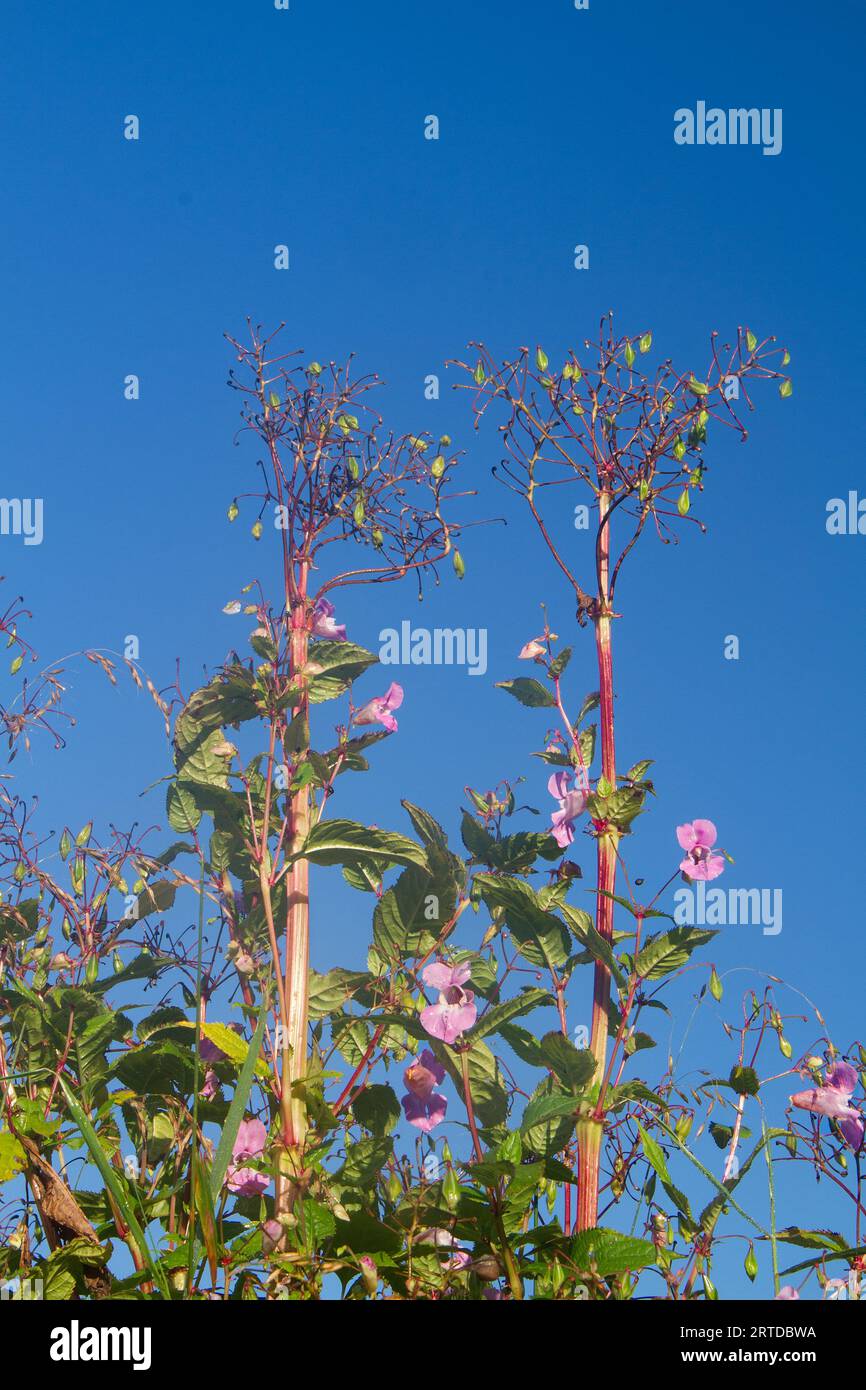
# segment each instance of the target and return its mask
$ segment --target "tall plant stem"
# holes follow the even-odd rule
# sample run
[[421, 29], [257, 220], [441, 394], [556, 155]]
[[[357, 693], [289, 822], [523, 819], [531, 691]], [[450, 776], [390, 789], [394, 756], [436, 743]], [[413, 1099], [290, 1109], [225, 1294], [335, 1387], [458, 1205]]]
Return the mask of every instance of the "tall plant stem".
[[[616, 784], [616, 767], [613, 702], [614, 698], [609, 581], [610, 529], [609, 524], [610, 494], [603, 487], [599, 494], [599, 528], [596, 545], [597, 597], [594, 609], [594, 621], [599, 681], [602, 758], [602, 773], [612, 790]], [[581, 1230], [594, 1228], [597, 1222], [600, 1154], [603, 1125], [599, 1120], [578, 1125], [578, 1207], [576, 1229]], [[613, 894], [615, 890], [618, 836], [612, 829], [599, 828], [597, 839], [597, 888], [596, 927], [602, 938], [609, 943], [613, 937]], [[603, 962], [595, 961], [593, 1003], [590, 1046], [596, 1061], [595, 1079], [601, 1085], [605, 1073], [609, 1026], [610, 974]]]
[[[287, 1038], [289, 1073], [282, 1084], [288, 1083], [290, 1094], [290, 1132], [284, 1136], [289, 1147], [301, 1151], [306, 1131], [306, 1110], [304, 1100], [294, 1094], [293, 1088], [306, 1075], [307, 1055], [309, 944], [309, 863], [304, 857], [293, 862], [288, 875], [285, 968], [285, 990], [288, 1020]], [[307, 569], [303, 563], [300, 568], [299, 592], [292, 610], [291, 645], [291, 671], [293, 680], [303, 671], [307, 663], [309, 633], [306, 610]], [[292, 793], [290, 803], [291, 848], [295, 853], [305, 842], [310, 831], [311, 805], [309, 788], [305, 786]], [[303, 725], [308, 719], [310, 703], [302, 680], [302, 693], [295, 709], [295, 719]]]

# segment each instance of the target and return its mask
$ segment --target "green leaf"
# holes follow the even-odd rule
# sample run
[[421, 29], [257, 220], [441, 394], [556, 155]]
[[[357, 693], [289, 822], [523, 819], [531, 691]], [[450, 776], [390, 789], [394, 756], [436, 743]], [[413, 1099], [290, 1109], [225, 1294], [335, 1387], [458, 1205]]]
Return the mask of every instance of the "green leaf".
[[593, 1078], [596, 1068], [596, 1059], [589, 1049], [578, 1049], [571, 1041], [560, 1032], [551, 1031], [541, 1039], [540, 1052], [543, 1063], [551, 1069], [562, 1083], [573, 1093], [582, 1090]]
[[369, 983], [373, 977], [368, 972], [352, 971], [338, 967], [324, 974], [320, 974], [313, 969], [309, 971], [308, 1010], [310, 1019], [318, 1019], [341, 1011], [343, 1007], [361, 987]]
[[424, 850], [417, 844], [401, 834], [364, 826], [359, 823], [341, 819], [335, 819], [318, 823], [311, 831], [303, 847], [295, 857], [308, 859], [319, 864], [355, 864], [362, 858], [386, 859], [392, 863], [426, 865]]
[[757, 1095], [760, 1088], [760, 1082], [757, 1074], [753, 1068], [748, 1066], [735, 1066], [731, 1071], [729, 1081], [733, 1089], [740, 1095]]
[[311, 703], [319, 703], [339, 696], [372, 665], [378, 663], [379, 657], [358, 646], [347, 642], [315, 641], [310, 643], [308, 657], [308, 695]]
[[[482, 1125], [492, 1127], [502, 1123], [506, 1118], [508, 1110], [507, 1094], [502, 1079], [498, 1060], [484, 1042], [477, 1041], [472, 1044], [468, 1057], [468, 1070], [473, 1104], [476, 1114]], [[459, 1095], [463, 1094], [462, 1074], [452, 1049], [434, 1040], [431, 1046], [439, 1061], [444, 1065], [454, 1083]]]
[[352, 1110], [358, 1123], [378, 1137], [383, 1137], [393, 1130], [401, 1115], [401, 1107], [396, 1095], [391, 1086], [383, 1084], [368, 1085], [352, 1103]]
[[572, 1241], [570, 1254], [574, 1264], [582, 1271], [593, 1270], [603, 1277], [610, 1277], [641, 1269], [655, 1263], [657, 1251], [651, 1242], [603, 1228], [597, 1228], [579, 1233]]
[[493, 1032], [499, 1032], [503, 1025], [534, 1010], [539, 1007], [552, 1005], [556, 1002], [549, 991], [532, 986], [515, 997], [487, 1009], [467, 1035], [470, 1040], [481, 1038]]
[[530, 963], [555, 967], [564, 964], [568, 957], [569, 941], [566, 929], [559, 919], [539, 905], [536, 893], [523, 879], [479, 873], [474, 881], [488, 909], [504, 908], [505, 920], [521, 953]]
[[572, 1093], [560, 1091], [536, 1097], [530, 1100], [525, 1109], [521, 1123], [522, 1132], [528, 1132], [538, 1125], [565, 1116], [574, 1117], [579, 1103], [578, 1097]]
[[496, 683], [497, 687], [505, 690], [525, 706], [535, 708], [555, 706], [556, 701], [552, 693], [545, 688], [540, 682], [532, 678], [521, 677], [508, 681]]
[[158, 880], [149, 885], [138, 895], [136, 917], [142, 918], [155, 913], [163, 913], [169, 910], [173, 905], [177, 890], [177, 885], [167, 880]]
[[431, 846], [427, 852], [425, 866], [410, 864], [401, 874], [394, 885], [382, 894], [374, 909], [373, 924], [373, 939], [375, 947], [385, 959], [391, 960], [398, 956], [425, 954], [433, 948], [444, 926], [453, 916], [456, 906], [457, 887], [452, 854]]
[[0, 1131], [0, 1184], [4, 1183], [22, 1171], [26, 1162], [26, 1156], [23, 1148], [17, 1139], [10, 1132]]
[[651, 939], [640, 951], [635, 962], [635, 972], [642, 979], [659, 979], [682, 967], [696, 948], [712, 939], [717, 933], [711, 930], [689, 927], [679, 927]]

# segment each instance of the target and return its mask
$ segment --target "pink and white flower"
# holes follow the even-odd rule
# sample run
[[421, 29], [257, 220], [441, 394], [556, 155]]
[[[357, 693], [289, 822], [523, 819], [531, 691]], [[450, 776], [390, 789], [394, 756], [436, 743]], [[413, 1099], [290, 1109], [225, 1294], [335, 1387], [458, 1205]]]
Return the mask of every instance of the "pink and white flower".
[[404, 695], [403, 688], [393, 681], [384, 696], [374, 697], [354, 713], [354, 721], [356, 725], [365, 725], [380, 723], [390, 732], [396, 732], [398, 728], [398, 722], [394, 717], [392, 711], [400, 707], [403, 701]]
[[573, 784], [576, 775], [569, 769], [563, 769], [551, 776], [548, 782], [548, 791], [559, 803], [559, 809], [551, 815], [551, 832], [557, 843], [563, 850], [574, 841], [574, 823], [585, 809], [588, 797], [588, 790]]
[[528, 641], [521, 649], [518, 655], [518, 659], [528, 660], [546, 656], [546, 649], [543, 643], [543, 638], [539, 637]]
[[466, 1031], [474, 1025], [478, 1014], [473, 992], [464, 990], [463, 985], [470, 979], [471, 969], [468, 964], [450, 966], [441, 961], [428, 964], [421, 974], [426, 986], [438, 991], [438, 1001], [424, 1009], [420, 1016], [422, 1025], [430, 1035], [448, 1044], [452, 1044]]
[[404, 1080], [409, 1092], [402, 1097], [401, 1103], [407, 1120], [423, 1132], [428, 1133], [444, 1120], [447, 1107], [447, 1098], [434, 1092], [434, 1087], [441, 1084], [445, 1077], [445, 1069], [429, 1049], [425, 1049], [418, 1060], [410, 1065], [404, 1073]]
[[818, 1087], [802, 1091], [790, 1097], [791, 1103], [796, 1107], [836, 1121], [847, 1145], [856, 1153], [862, 1148], [864, 1139], [864, 1120], [860, 1112], [849, 1103], [858, 1082], [857, 1070], [851, 1065], [843, 1061], [837, 1061], [828, 1069], [825, 1082]]
[[317, 602], [313, 611], [311, 633], [313, 637], [326, 640], [339, 641], [347, 641], [347, 634], [345, 625], [335, 623], [334, 619], [335, 607], [327, 598], [320, 598]]
[[711, 850], [717, 839], [717, 831], [713, 822], [706, 819], [697, 819], [692, 822], [678, 826], [676, 832], [679, 845], [686, 853], [680, 864], [680, 869], [688, 879], [709, 881], [718, 877], [724, 871], [725, 861], [721, 855], [712, 855]]
[[243, 1166], [250, 1159], [259, 1160], [263, 1154], [267, 1138], [266, 1126], [258, 1119], [242, 1120], [232, 1151], [232, 1161], [226, 1174], [226, 1184], [231, 1191], [241, 1196], [255, 1196], [265, 1192], [270, 1180], [267, 1174], [261, 1173], [254, 1168]]

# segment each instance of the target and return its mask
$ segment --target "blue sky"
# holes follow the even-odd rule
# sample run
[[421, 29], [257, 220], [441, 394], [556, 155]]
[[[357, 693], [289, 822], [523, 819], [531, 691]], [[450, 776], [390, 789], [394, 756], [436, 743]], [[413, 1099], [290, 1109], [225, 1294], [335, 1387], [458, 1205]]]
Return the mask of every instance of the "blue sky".
[[[36, 613], [30, 637], [47, 660], [87, 646], [119, 650], [127, 633], [140, 637], [142, 664], [159, 686], [170, 683], [179, 656], [187, 689], [239, 639], [221, 606], [251, 579], [276, 575], [276, 547], [224, 522], [227, 502], [254, 483], [252, 446], [233, 447], [238, 400], [224, 385], [232, 357], [221, 334], [286, 320], [285, 341], [324, 361], [348, 354], [387, 379], [380, 406], [397, 429], [448, 433], [467, 450], [465, 479], [482, 493], [466, 517], [504, 516], [509, 524], [467, 532], [463, 585], [448, 579], [419, 606], [410, 587], [348, 593], [339, 610], [354, 639], [375, 649], [380, 629], [402, 622], [488, 629], [487, 676], [437, 666], [396, 672], [406, 691], [398, 735], [374, 752], [375, 774], [341, 789], [340, 811], [405, 830], [399, 797], [420, 801], [456, 832], [462, 789], [525, 775], [532, 804], [548, 803], [537, 748], [546, 722], [492, 687], [517, 673], [516, 650], [536, 630], [542, 600], [561, 634], [572, 633], [571, 604], [532, 529], [489, 475], [498, 455], [494, 430], [474, 436], [465, 398], [449, 391], [442, 363], [479, 337], [500, 354], [540, 340], [552, 358], [592, 334], [607, 308], [625, 332], [653, 331], [656, 350], [685, 367], [705, 364], [709, 330], [773, 332], [792, 349], [793, 398], [759, 390], [748, 443], [717, 441], [700, 510], [710, 532], [665, 549], [648, 538], [623, 574], [616, 630], [620, 764], [653, 756], [659, 797], [629, 846], [631, 871], [657, 883], [676, 865], [675, 824], [709, 815], [736, 861], [729, 884], [783, 890], [783, 932], [727, 927], [711, 948], [720, 972], [745, 967], [785, 978], [819, 1003], [837, 1045], [846, 1048], [862, 1027], [861, 866], [863, 537], [826, 534], [827, 500], [864, 487], [857, 432], [862, 393], [863, 192], [855, 172], [862, 9], [843, 2], [822, 31], [811, 5], [735, 0], [720, 13], [684, 4], [544, 3], [371, 5], [293, 0], [287, 13], [264, 1], [119, 7], [96, 0], [83, 13], [51, 0], [5, 18], [2, 411], [5, 495], [44, 498], [43, 545], [0, 537], [0, 572]], [[80, 664], [69, 696], [80, 723], [62, 754], [40, 745], [18, 773], [42, 798], [47, 824], [159, 822], [162, 799], [139, 800], [141, 789], [169, 769], [159, 723], [146, 697], [110, 688]], [[680, 147], [673, 142], [674, 110], [697, 103], [783, 109], [783, 152], [768, 158], [756, 147]], [[360, 964], [368, 937], [368, 904], [329, 875], [322, 883], [313, 963]], [[848, 1218], [825, 1187], [784, 1171], [781, 1221], [832, 1226]], [[721, 1006], [703, 1010], [688, 1039], [683, 1066], [730, 1066], [719, 1019], [731, 1016], [736, 974]], [[591, 638], [580, 634], [570, 672], [574, 700], [595, 686]], [[568, 540], [578, 572], [591, 575], [586, 532]], [[688, 981], [676, 994], [675, 1041], [691, 1006]], [[441, 399], [424, 400], [427, 373], [442, 374]], [[275, 244], [290, 246], [291, 270], [273, 269]], [[723, 660], [724, 636], [740, 636], [740, 661]], [[590, 269], [573, 269], [574, 244], [590, 246]], [[124, 400], [123, 378], [140, 376], [140, 400]], [[139, 115], [140, 140], [122, 138], [126, 115]], [[439, 141], [422, 138], [427, 114], [440, 117]], [[796, 1050], [813, 1042], [812, 1029], [790, 1030]], [[771, 1091], [780, 1114], [785, 1081]], [[767, 1293], [765, 1256], [756, 1292]]]

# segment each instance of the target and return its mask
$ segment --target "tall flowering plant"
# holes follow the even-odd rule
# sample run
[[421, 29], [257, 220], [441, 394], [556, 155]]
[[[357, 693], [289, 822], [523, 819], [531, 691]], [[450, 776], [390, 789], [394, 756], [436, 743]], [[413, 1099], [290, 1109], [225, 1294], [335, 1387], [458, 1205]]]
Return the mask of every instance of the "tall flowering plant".
[[[722, 1005], [722, 977], [692, 958], [715, 932], [669, 922], [663, 894], [674, 881], [711, 884], [725, 871], [727, 828], [687, 810], [670, 832], [670, 858], [652, 889], [629, 873], [627, 843], [654, 790], [648, 758], [619, 771], [614, 734], [613, 632], [621, 567], [645, 529], [670, 540], [704, 488], [708, 434], [722, 424], [737, 430], [754, 382], [773, 381], [788, 396], [787, 354], [742, 329], [732, 349], [713, 344], [702, 376], [663, 364], [652, 379], [636, 370], [651, 336], [616, 338], [606, 319], [591, 359], [570, 352], [555, 370], [542, 349], [498, 366], [483, 349], [468, 368], [477, 421], [502, 410], [503, 481], [522, 498], [575, 597], [577, 628], [593, 631], [597, 689], [574, 700], [571, 677], [580, 660], [545, 621], [514, 653], [522, 673], [498, 682], [511, 697], [551, 721], [537, 754], [548, 790], [545, 815], [522, 803], [522, 777], [464, 791], [457, 838], [427, 809], [404, 799], [405, 826], [391, 831], [333, 814], [344, 773], [367, 771], [369, 750], [399, 732], [407, 688], [373, 678], [376, 661], [346, 618], [345, 587], [425, 578], [447, 564], [462, 578], [456, 461], [449, 439], [392, 435], [371, 408], [376, 379], [280, 353], [273, 336], [234, 342], [243, 427], [261, 449], [258, 490], [231, 500], [229, 524], [246, 519], [279, 583], [249, 583], [224, 609], [243, 636], [199, 689], [150, 690], [168, 726], [173, 764], [164, 802], [173, 842], [93, 829], [43, 836], [32, 808], [4, 781], [0, 816], [0, 1275], [58, 1298], [516, 1300], [626, 1299], [645, 1289], [673, 1300], [716, 1297], [713, 1260], [723, 1218], [735, 1212], [749, 1279], [767, 1242], [777, 1297], [794, 1298], [813, 1271], [832, 1297], [843, 1285], [831, 1262], [847, 1262], [850, 1287], [859, 1291], [861, 1252], [862, 1050], [837, 1051], [822, 1019], [797, 1060], [788, 1035], [803, 1019], [782, 1011], [777, 981], [744, 995], [738, 1024], [723, 1024], [737, 1051], [729, 1075], [683, 1083], [671, 1058], [651, 1080], [644, 1065], [654, 1040], [646, 1030], [672, 981], [699, 969], [699, 1002]], [[321, 914], [310, 869], [335, 865], [372, 929], [366, 953], [320, 972], [309, 960]], [[781, 1164], [805, 1162], [854, 1205], [854, 1236], [778, 1225], [775, 1175]], [[2, 711], [11, 753], [63, 717], [61, 670], [50, 666]], [[587, 490], [596, 537], [589, 577], [575, 575], [546, 504], [573, 483]], [[770, 1221], [746, 1211], [738, 1184], [759, 1160], [767, 1165]], [[15, 604], [0, 620], [12, 650], [12, 677], [31, 656]], [[571, 1023], [585, 974], [592, 977], [590, 1026], [583, 1038]], [[786, 1122], [770, 1124], [765, 1096], [772, 1082], [790, 1097]], [[791, 1270], [780, 1269], [783, 1241], [807, 1251]], [[717, 1174], [697, 1142], [709, 1137], [723, 1157]], [[583, 880], [582, 846], [590, 845], [595, 871]], [[111, 659], [87, 652], [113, 680]], [[705, 1193], [700, 1209], [684, 1173]]]
[[[556, 707], [562, 722], [563, 745], [544, 756], [564, 769], [549, 784], [560, 808], [553, 820], [558, 843], [569, 843], [576, 817], [585, 810], [596, 846], [596, 933], [605, 950], [595, 963], [590, 1046], [600, 1091], [594, 1110], [579, 1122], [580, 1159], [578, 1227], [594, 1228], [598, 1209], [598, 1176], [608, 1059], [612, 970], [607, 956], [613, 940], [619, 850], [652, 787], [645, 778], [650, 762], [640, 762], [618, 779], [614, 711], [613, 622], [619, 618], [615, 600], [622, 567], [646, 529], [669, 541], [680, 524], [699, 525], [691, 508], [703, 491], [710, 431], [721, 426], [746, 439], [741, 410], [753, 408], [750, 392], [758, 382], [775, 381], [783, 398], [791, 394], [787, 351], [741, 327], [733, 344], [722, 345], [714, 333], [704, 369], [681, 371], [667, 359], [649, 376], [639, 366], [652, 347], [652, 334], [616, 335], [611, 315], [602, 320], [597, 342], [566, 353], [560, 366], [553, 366], [543, 348], [522, 348], [515, 358], [498, 364], [481, 344], [476, 362], [460, 364], [469, 376], [476, 428], [487, 414], [496, 413], [505, 454], [496, 471], [502, 483], [525, 503], [554, 561], [575, 596], [577, 623], [594, 629], [598, 692], [586, 701], [578, 721], [571, 723], [562, 703], [561, 680], [572, 649], [554, 657], [546, 633], [525, 646], [520, 655], [544, 666], [554, 689], [546, 691], [533, 679], [521, 678], [505, 686], [522, 704]], [[579, 575], [558, 537], [551, 509], [562, 506], [563, 487], [575, 486], [587, 497], [595, 518], [591, 582]], [[724, 861], [708, 854], [716, 833], [710, 822], [698, 820], [678, 832], [687, 856], [685, 872], [692, 879], [709, 877], [709, 864], [719, 873]], [[587, 772], [595, 737], [581, 740], [577, 727], [586, 711], [598, 704], [602, 769], [593, 787]], [[639, 935], [646, 913], [630, 904]]]

